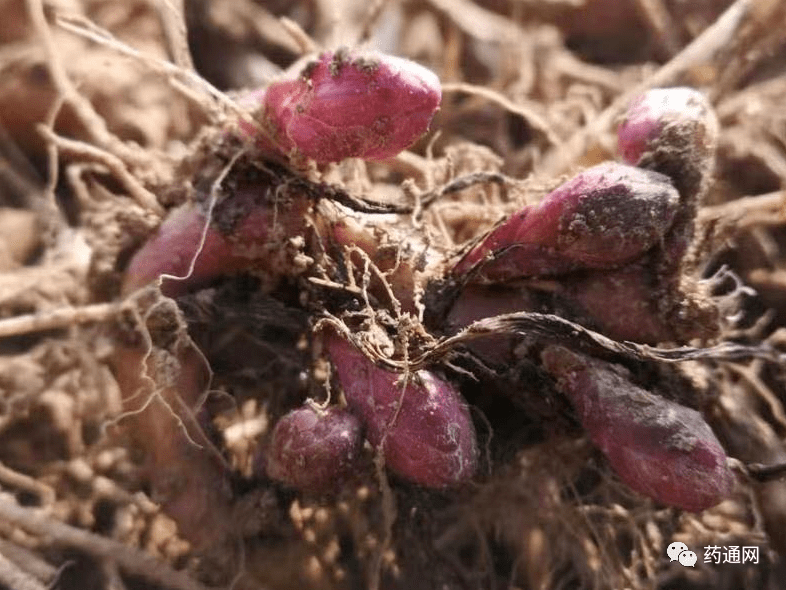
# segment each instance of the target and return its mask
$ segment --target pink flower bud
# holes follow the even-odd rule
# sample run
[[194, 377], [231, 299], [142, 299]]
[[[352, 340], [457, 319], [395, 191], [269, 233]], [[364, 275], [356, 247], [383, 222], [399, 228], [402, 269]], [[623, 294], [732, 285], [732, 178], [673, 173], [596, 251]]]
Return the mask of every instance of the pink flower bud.
[[601, 449], [620, 478], [633, 489], [660, 502], [692, 511], [700, 511], [715, 505], [730, 494], [734, 485], [734, 476], [727, 464], [727, 455], [701, 413], [641, 389], [630, 382], [622, 369], [608, 363], [580, 355], [558, 346], [549, 346], [542, 354], [543, 365], [557, 380], [557, 388], [572, 400], [579, 418], [592, 441]]
[[587, 169], [549, 194], [537, 206], [528, 206], [494, 229], [456, 265], [454, 272], [462, 274], [480, 264], [480, 278], [490, 282], [500, 282], [528, 276], [558, 275], [580, 268], [614, 268], [634, 260], [658, 243], [671, 225], [680, 197], [666, 176], [624, 165], [609, 162]]
[[265, 457], [266, 461], [265, 470], [270, 477], [297, 489], [315, 491], [329, 491], [350, 475], [355, 466], [362, 447], [362, 436], [360, 421], [346, 409], [333, 407], [323, 411], [306, 405], [288, 413], [277, 422]]
[[690, 88], [668, 88], [647, 91], [632, 103], [618, 132], [618, 148], [625, 160], [638, 166], [667, 175], [679, 192], [681, 200], [671, 229], [665, 237], [659, 274], [675, 282], [681, 273], [682, 261], [693, 238], [695, 217], [699, 202], [711, 178], [719, 125], [711, 106], [702, 94]]
[[369, 442], [377, 448], [381, 445], [387, 467], [403, 478], [427, 487], [442, 488], [469, 480], [476, 472], [478, 456], [476, 433], [467, 408], [457, 390], [451, 385], [427, 371], [419, 371], [410, 375], [406, 388], [402, 387], [402, 376], [377, 367], [349, 343], [338, 337], [332, 337], [327, 340], [328, 353], [334, 365], [349, 407], [363, 422]]
[[346, 158], [382, 159], [394, 156], [412, 143], [426, 131], [441, 100], [441, 89], [438, 77], [426, 68], [405, 59], [382, 54], [340, 49], [334, 52], [325, 52], [315, 61], [307, 65], [297, 79], [275, 82], [268, 87], [264, 95], [260, 117], [263, 127], [269, 130], [280, 151], [287, 154], [293, 150], [320, 163], [336, 162]]

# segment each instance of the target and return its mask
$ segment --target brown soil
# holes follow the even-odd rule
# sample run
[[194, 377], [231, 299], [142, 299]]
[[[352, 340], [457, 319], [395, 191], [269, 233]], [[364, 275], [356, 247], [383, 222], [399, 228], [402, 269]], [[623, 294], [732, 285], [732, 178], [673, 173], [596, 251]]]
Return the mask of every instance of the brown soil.
[[[786, 4], [778, 0], [447, 0], [366, 2], [359, 0], [0, 0], [0, 437], [0, 589], [141, 589], [560, 588], [777, 589], [786, 575], [786, 479], [762, 475], [762, 467], [786, 462], [786, 73]], [[723, 316], [717, 338], [649, 347], [623, 344], [559, 320], [488, 321], [483, 327], [520, 356], [504, 370], [440, 339], [449, 329], [438, 288], [424, 291], [425, 318], [405, 295], [444, 269], [431, 254], [455, 254], [525, 202], [532, 202], [583, 167], [615, 158], [615, 125], [631, 97], [652, 86], [692, 85], [709, 95], [721, 123], [715, 175], [701, 205], [688, 281], [699, 281]], [[325, 312], [348, 312], [332, 324], [377, 340], [366, 352], [396, 370], [429, 366], [455, 381], [470, 404], [484, 452], [478, 477], [457, 489], [433, 491], [404, 482], [382, 469], [369, 447], [359, 469], [338, 491], [321, 495], [291, 491], [261, 474], [258, 456], [276, 419], [308, 397], [324, 400], [328, 369], [320, 348]], [[261, 161], [226, 134], [245, 113], [236, 100], [241, 89], [260, 87], [314, 49], [362, 43], [419, 61], [443, 80], [443, 103], [427, 135], [401, 156], [382, 162], [351, 161], [317, 170]], [[625, 365], [643, 386], [701, 411], [736, 464], [738, 482], [732, 497], [698, 515], [663, 506], [628, 489], [583, 434], [569, 404], [533, 359], [542, 340], [555, 341]], [[224, 179], [229, 187], [264, 181], [295, 203], [307, 203], [310, 223], [304, 235], [288, 236], [260, 267], [170, 300], [153, 287], [122, 295], [123, 274], [131, 257], [171, 209], [187, 201], [205, 201]], [[346, 216], [360, 246], [344, 258], [318, 241], [321, 217]], [[757, 546], [759, 563], [703, 563], [706, 546]], [[669, 562], [666, 547], [681, 540], [699, 556], [695, 569]], [[375, 208], [410, 208], [406, 215], [368, 213]], [[219, 221], [232, 230], [232, 212], [218, 210]], [[401, 272], [399, 255], [418, 272]], [[374, 268], [363, 286], [363, 264]]]

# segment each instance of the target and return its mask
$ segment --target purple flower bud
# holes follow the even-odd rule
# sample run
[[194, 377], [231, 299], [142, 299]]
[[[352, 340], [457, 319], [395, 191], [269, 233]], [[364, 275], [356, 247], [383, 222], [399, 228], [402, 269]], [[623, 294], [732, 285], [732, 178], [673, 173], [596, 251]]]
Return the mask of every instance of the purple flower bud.
[[360, 421], [346, 409], [333, 407], [323, 411], [306, 405], [288, 413], [277, 422], [265, 454], [265, 470], [268, 476], [287, 485], [301, 490], [320, 491], [329, 491], [351, 474], [355, 466], [362, 447], [362, 436]]
[[557, 388], [572, 400], [580, 420], [592, 441], [601, 449], [620, 478], [633, 489], [660, 502], [692, 511], [700, 511], [715, 505], [730, 494], [734, 485], [734, 476], [727, 464], [727, 456], [715, 435], [699, 412], [648, 392], [632, 384], [621, 369], [608, 363], [580, 355], [558, 346], [548, 346], [541, 355], [544, 366], [557, 380]]
[[270, 131], [279, 150], [286, 154], [294, 150], [318, 163], [336, 162], [346, 158], [382, 159], [394, 156], [412, 143], [426, 131], [441, 100], [441, 88], [439, 80], [433, 72], [409, 60], [382, 54], [340, 49], [334, 52], [325, 52], [316, 60], [307, 65], [297, 79], [275, 82], [268, 87], [264, 95], [261, 114], [262, 125]]
[[381, 445], [387, 467], [404, 478], [427, 487], [442, 488], [469, 480], [476, 472], [478, 456], [476, 433], [467, 408], [455, 387], [427, 371], [419, 371], [410, 375], [406, 388], [402, 387], [402, 376], [377, 367], [349, 343], [338, 337], [331, 337], [327, 342], [329, 355], [335, 367], [349, 407], [363, 422], [369, 442], [377, 448]]
[[500, 282], [528, 276], [558, 275], [580, 268], [614, 268], [634, 260], [658, 243], [671, 225], [680, 197], [666, 176], [636, 168], [610, 162], [587, 169], [549, 194], [537, 206], [528, 206], [494, 229], [455, 266], [454, 273], [463, 274], [480, 264], [480, 278], [490, 282]]

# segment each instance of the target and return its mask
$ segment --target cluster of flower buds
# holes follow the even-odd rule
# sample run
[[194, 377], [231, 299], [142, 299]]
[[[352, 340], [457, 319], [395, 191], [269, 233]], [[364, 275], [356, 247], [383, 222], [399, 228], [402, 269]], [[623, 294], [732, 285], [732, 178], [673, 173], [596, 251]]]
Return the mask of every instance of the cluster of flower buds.
[[[395, 156], [425, 133], [441, 101], [441, 85], [435, 73], [412, 61], [384, 54], [341, 49], [326, 52], [307, 64], [296, 78], [279, 80], [253, 96], [258, 105], [253, 105], [257, 126], [240, 121], [241, 132], [257, 144], [262, 154], [308, 158], [320, 164], [336, 162], [352, 157], [374, 160]], [[271, 250], [279, 248], [283, 240], [304, 233], [304, 215], [308, 205], [305, 197], [289, 204], [260, 198], [270, 187], [245, 188], [228, 197], [227, 207], [232, 209], [231, 225], [207, 219], [203, 206], [191, 203], [173, 211], [153, 236], [134, 256], [126, 272], [124, 291], [129, 292], [165, 276], [161, 289], [166, 295], [175, 296], [205, 285], [219, 277], [264, 266]]]
[[[291, 411], [278, 421], [260, 456], [260, 471], [288, 486], [311, 491], [326, 491], [351, 473], [360, 453], [363, 432], [371, 444], [382, 451], [387, 467], [403, 478], [425, 486], [444, 487], [463, 482], [474, 475], [478, 456], [474, 426], [456, 388], [427, 371], [418, 371], [403, 387], [399, 375], [378, 368], [349, 344], [335, 337], [329, 340], [329, 352], [348, 402], [348, 409], [304, 407]], [[425, 133], [441, 101], [441, 86], [436, 75], [414, 62], [378, 53], [339, 50], [325, 53], [306, 65], [297, 77], [276, 81], [255, 96], [254, 125], [241, 121], [240, 132], [255, 142], [261, 154], [298, 161], [305, 157], [321, 165], [349, 158], [382, 159], [394, 156]], [[130, 260], [122, 289], [127, 293], [160, 279], [163, 294], [177, 296], [212, 283], [217, 278], [242, 271], [268, 270], [270, 257], [288, 238], [304, 234], [307, 198], [296, 198], [283, 202], [265, 196], [268, 187], [244, 187], [224, 197], [209, 219], [204, 204], [188, 203], [173, 211], [156, 232]], [[341, 232], [348, 220], [334, 220], [330, 225], [338, 243], [344, 243]]]
[[626, 164], [609, 162], [587, 169], [556, 189], [537, 204], [527, 206], [493, 229], [453, 267], [453, 276], [473, 282], [500, 284], [521, 278], [553, 277], [560, 285], [559, 307], [582, 321], [614, 338], [650, 343], [686, 340], [714, 335], [718, 328], [715, 307], [684, 287], [682, 262], [691, 242], [698, 198], [712, 167], [718, 123], [705, 97], [690, 88], [652, 89], [634, 101], [618, 131], [619, 147]]
[[403, 478], [425, 486], [438, 488], [458, 484], [471, 478], [477, 469], [478, 453], [475, 430], [468, 411], [457, 389], [451, 384], [428, 371], [417, 371], [406, 377], [378, 367], [347, 341], [335, 336], [328, 339], [328, 354], [334, 366], [349, 407], [363, 421], [368, 441], [383, 453], [387, 467]]
[[[558, 308], [614, 338], [649, 343], [679, 341], [711, 335], [717, 330], [717, 316], [711, 302], [691, 308], [695, 300], [683, 283], [682, 262], [692, 239], [697, 203], [708, 182], [713, 161], [718, 125], [711, 107], [701, 94], [687, 87], [647, 91], [633, 102], [618, 132], [619, 150], [626, 164], [610, 162], [587, 169], [546, 196], [540, 203], [525, 207], [494, 228], [453, 266], [453, 276], [468, 284], [447, 317], [456, 328], [480, 317], [472, 307], [483, 306], [487, 312], [507, 313], [518, 303], [525, 310], [537, 309], [538, 303], [525, 289], [516, 286], [516, 279], [547, 277], [558, 286]], [[591, 440], [603, 451], [615, 471], [631, 488], [662, 502], [697, 512], [717, 503], [729, 494], [734, 484], [724, 450], [700, 413], [635, 386], [622, 368], [551, 345], [542, 353], [542, 364], [556, 380], [557, 389], [570, 399]], [[485, 358], [495, 359], [491, 344], [474, 344], [473, 350]], [[513, 302], [493, 301], [506, 292]]]
[[[703, 96], [687, 88], [649, 91], [632, 105], [617, 137], [625, 164], [610, 162], [590, 168], [494, 228], [455, 264], [450, 274], [484, 310], [477, 318], [514, 305], [489, 301], [484, 285], [493, 284], [497, 293], [521, 293], [509, 285], [521, 279], [546, 277], [558, 286], [555, 307], [613, 337], [652, 343], [684, 340], [708, 331], [695, 317], [676, 321], [680, 306], [661, 303], [686, 299], [676, 278], [691, 239], [696, 206], [711, 167], [718, 124]], [[400, 375], [377, 366], [350, 342], [332, 333], [324, 341], [347, 407], [301, 407], [280, 418], [264, 447], [260, 470], [273, 479], [297, 489], [323, 491], [350, 476], [357, 463], [364, 438], [376, 449], [391, 472], [413, 483], [434, 488], [452, 487], [473, 478], [478, 464], [477, 436], [467, 407], [455, 386], [427, 370]], [[424, 134], [442, 97], [438, 77], [415, 63], [385, 55], [339, 50], [320, 55], [295, 77], [275, 82], [255, 96], [254, 123], [241, 122], [240, 132], [255, 143], [262, 155], [298, 162], [306, 158], [323, 165], [350, 157], [379, 160], [396, 154]], [[628, 486], [661, 502], [696, 511], [712, 505], [729, 493], [733, 483], [724, 451], [699, 413], [635, 386], [622, 368], [549, 345], [540, 358], [561, 393], [571, 400], [587, 433]], [[264, 268], [286, 239], [303, 234], [308, 198], [278, 202], [252, 195], [247, 186], [225, 199], [231, 214], [208, 220], [204, 209], [191, 203], [173, 212], [150, 241], [131, 260], [123, 290], [130, 292], [166, 274], [187, 278], [178, 282], [166, 278], [161, 287], [174, 296], [230, 273]], [[331, 227], [326, 235], [341, 246], [352, 245], [373, 259], [378, 249], [375, 239], [344, 220], [316, 220], [316, 228]], [[393, 293], [405, 302], [415, 287], [407, 274], [393, 281]], [[474, 314], [460, 298], [450, 319]]]
[[268, 476], [291, 487], [312, 491], [332, 490], [356, 468], [362, 439], [361, 427], [369, 443], [383, 456], [386, 467], [403, 479], [430, 488], [444, 488], [460, 484], [472, 478], [477, 468], [478, 450], [474, 425], [459, 392], [448, 382], [427, 371], [417, 371], [407, 377], [378, 367], [347, 341], [333, 334], [327, 338], [327, 350], [347, 403], [346, 410], [336, 407], [320, 410], [308, 406], [292, 411], [279, 420], [262, 456], [263, 470]]

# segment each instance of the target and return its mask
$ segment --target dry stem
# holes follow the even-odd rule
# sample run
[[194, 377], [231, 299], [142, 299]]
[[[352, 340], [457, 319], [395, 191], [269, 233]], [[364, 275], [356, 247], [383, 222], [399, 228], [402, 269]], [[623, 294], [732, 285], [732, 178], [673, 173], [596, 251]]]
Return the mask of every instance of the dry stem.
[[557, 149], [552, 148], [540, 163], [538, 173], [547, 176], [554, 176], [566, 172], [581, 156], [597, 137], [608, 131], [617, 117], [621, 115], [633, 98], [649, 89], [675, 83], [681, 75], [695, 66], [711, 61], [721, 52], [731, 46], [738, 31], [748, 24], [755, 4], [754, 0], [738, 0], [723, 13], [719, 19], [671, 60], [650, 76], [634, 87], [618, 96], [608, 107]]
[[164, 209], [158, 202], [156, 196], [139, 183], [136, 179], [126, 168], [122, 160], [111, 152], [81, 141], [64, 138], [57, 135], [48, 127], [39, 124], [38, 130], [40, 134], [51, 144], [62, 150], [103, 165], [124, 185], [130, 196], [144, 208], [152, 211], [159, 215], [164, 215]]
[[0, 583], [9, 588], [16, 590], [46, 590], [46, 587], [37, 580], [19, 568], [13, 563], [7, 559], [2, 555], [0, 555]]
[[299, 47], [301, 54], [313, 53], [319, 50], [319, 46], [303, 29], [297, 22], [286, 17], [282, 17], [278, 20], [282, 26]]
[[51, 506], [54, 502], [56, 498], [55, 491], [48, 485], [32, 477], [9, 468], [0, 463], [0, 482], [6, 485], [30, 492], [39, 496], [44, 506]]
[[786, 191], [777, 191], [767, 194], [743, 197], [723, 204], [705, 207], [698, 212], [698, 223], [718, 223], [721, 228], [735, 229], [735, 233], [757, 226], [781, 225], [786, 219]]
[[494, 43], [516, 43], [524, 39], [525, 33], [514, 23], [505, 17], [481, 7], [468, 0], [428, 0], [434, 8], [444, 13], [466, 34], [479, 40]]
[[[203, 586], [184, 573], [176, 571], [153, 557], [117, 541], [79, 529], [47, 517], [41, 510], [21, 507], [6, 496], [0, 496], [0, 518], [7, 523], [22, 528], [28, 532], [50, 540], [55, 543], [60, 544], [86, 552], [97, 558], [113, 561], [126, 571], [174, 590], [206, 590]], [[21, 586], [12, 584], [10, 587], [22, 590]], [[39, 586], [29, 586], [37, 590]]]
[[520, 117], [526, 121], [528, 125], [542, 134], [552, 146], [559, 146], [561, 142], [544, 118], [537, 114], [533, 109], [523, 105], [515, 103], [500, 93], [484, 86], [480, 86], [466, 83], [443, 83], [442, 88], [443, 92], [462, 92], [482, 97], [495, 103], [507, 111]]
[[95, 143], [112, 152], [119, 155], [123, 160], [137, 164], [148, 164], [141, 149], [132, 149], [111, 133], [102, 117], [97, 113], [90, 102], [79, 93], [68, 77], [58, 52], [44, 13], [43, 0], [26, 0], [27, 9], [31, 20], [40, 38], [46, 54], [46, 63], [53, 83], [62, 100], [69, 103], [75, 111]]
[[125, 303], [104, 303], [75, 307], [65, 307], [43, 312], [18, 316], [0, 320], [0, 338], [23, 335], [48, 330], [68, 328], [78, 324], [105, 322], [115, 317], [125, 309]]
[[8, 540], [0, 538], [0, 553], [15, 564], [24, 571], [38, 579], [48, 583], [56, 578], [58, 573], [58, 569], [43, 559], [31, 550]]
[[180, 68], [184, 70], [194, 70], [194, 66], [188, 46], [184, 9], [184, 0], [157, 0], [156, 6], [162, 22], [162, 26], [172, 61]]
[[711, 251], [713, 245], [756, 228], [782, 225], [786, 219], [786, 191], [778, 191], [768, 194], [744, 197], [722, 204], [702, 208], [699, 212], [697, 218], [697, 225], [699, 232], [695, 250], [699, 252]]
[[661, 57], [670, 58], [677, 52], [677, 40], [674, 34], [675, 27], [670, 15], [662, 0], [635, 0], [636, 6], [645, 23], [650, 30], [657, 44], [657, 48]]
[[[143, 53], [132, 47], [118, 40], [107, 31], [99, 27], [90, 21], [81, 17], [75, 16], [66, 17], [58, 15], [57, 22], [58, 26], [72, 33], [114, 50], [150, 67], [152, 71], [182, 79], [192, 86], [201, 90], [223, 105], [230, 112], [255, 124], [246, 111], [226, 94], [216, 88], [193, 70], [181, 68], [177, 65]], [[213, 111], [207, 101], [200, 101], [200, 105], [209, 116]], [[187, 94], [190, 99], [195, 95]]]

